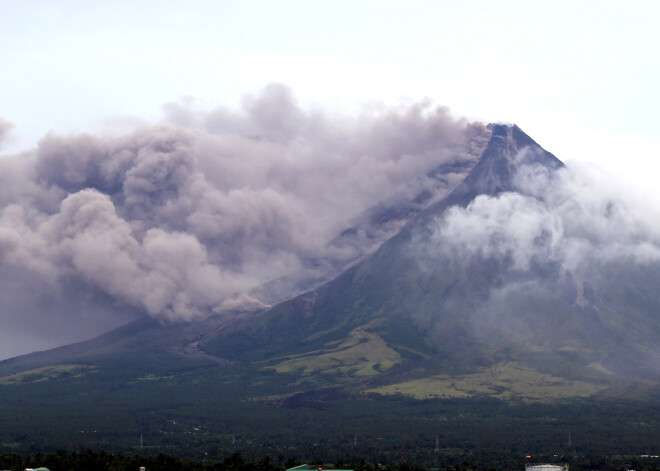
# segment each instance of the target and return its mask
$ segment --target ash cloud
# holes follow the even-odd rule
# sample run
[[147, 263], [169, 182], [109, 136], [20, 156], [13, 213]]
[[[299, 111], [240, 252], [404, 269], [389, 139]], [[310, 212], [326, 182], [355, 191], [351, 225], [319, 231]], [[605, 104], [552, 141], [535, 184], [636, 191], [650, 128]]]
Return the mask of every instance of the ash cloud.
[[[471, 148], [488, 134], [482, 125], [451, 117], [447, 109], [424, 102], [397, 108], [373, 107], [351, 117], [300, 108], [290, 90], [274, 83], [257, 95], [245, 97], [240, 111], [221, 107], [204, 113], [188, 102], [165, 105], [166, 122], [141, 127], [122, 135], [46, 135], [32, 151], [0, 159], [0, 288], [11, 300], [0, 313], [3, 319], [25, 319], [25, 325], [51, 315], [67, 319], [67, 307], [75, 308], [67, 296], [71, 295], [109, 323], [144, 313], [162, 320], [188, 320], [265, 306], [254, 294], [255, 287], [284, 276], [324, 278], [332, 268], [350, 263], [384, 238], [348, 248], [330, 242], [359, 219], [365, 210], [382, 201], [410, 198], [426, 188], [447, 193], [460, 178], [477, 157]], [[447, 175], [440, 186], [428, 173], [442, 164], [458, 164], [461, 169]], [[36, 315], [36, 304], [28, 298], [57, 307]], [[9, 125], [0, 121], [0, 139], [6, 135]]]

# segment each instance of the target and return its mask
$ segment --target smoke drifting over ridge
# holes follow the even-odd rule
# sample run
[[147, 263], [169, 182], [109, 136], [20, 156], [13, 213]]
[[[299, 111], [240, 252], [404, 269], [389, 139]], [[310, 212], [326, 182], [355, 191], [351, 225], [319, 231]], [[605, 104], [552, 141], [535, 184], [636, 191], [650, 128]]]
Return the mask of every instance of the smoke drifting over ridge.
[[421, 269], [428, 273], [456, 273], [462, 290], [447, 290], [441, 302], [446, 316], [419, 319], [429, 327], [429, 338], [442, 338], [446, 318], [459, 318], [465, 325], [467, 335], [493, 347], [520, 345], [520, 350], [575, 348], [591, 352], [599, 351], [609, 367], [621, 372], [645, 369], [659, 375], [658, 364], [657, 285], [660, 273], [660, 211], [656, 203], [595, 168], [576, 165], [554, 169], [535, 164], [522, 164], [514, 175], [512, 189], [493, 195], [480, 195], [465, 207], [454, 206], [429, 223], [425, 233], [417, 233], [410, 248]]
[[572, 272], [590, 264], [625, 260], [637, 263], [660, 262], [660, 212], [655, 205], [611, 177], [593, 168], [575, 165], [550, 172], [546, 169], [534, 165], [521, 167], [516, 177], [516, 192], [506, 192], [495, 196], [479, 195], [467, 208], [453, 207], [438, 221], [431, 238], [432, 246], [446, 255], [452, 254], [465, 260], [475, 257], [505, 259], [509, 261], [511, 270], [526, 271], [535, 263], [555, 263], [565, 272]]
[[[258, 95], [246, 98], [240, 112], [221, 108], [201, 113], [184, 104], [166, 105], [167, 123], [143, 127], [122, 136], [48, 134], [32, 152], [0, 158], [0, 291], [7, 301], [0, 314], [4, 324], [51, 325], [48, 316], [82, 316], [73, 311], [98, 312], [97, 317], [146, 313], [158, 319], [189, 320], [236, 309], [252, 309], [261, 303], [247, 294], [264, 282], [294, 273], [323, 276], [322, 259], [347, 263], [368, 248], [332, 246], [329, 242], [350, 225], [349, 221], [371, 206], [383, 200], [412, 195], [430, 185], [427, 173], [440, 165], [475, 161], [468, 146], [488, 133], [482, 125], [452, 118], [446, 109], [423, 103], [392, 109], [372, 109], [357, 116], [335, 116], [319, 111], [302, 110], [286, 87], [271, 84]], [[464, 175], [449, 173], [446, 182], [448, 189]], [[0, 124], [0, 139], [9, 127], [3, 120]]]

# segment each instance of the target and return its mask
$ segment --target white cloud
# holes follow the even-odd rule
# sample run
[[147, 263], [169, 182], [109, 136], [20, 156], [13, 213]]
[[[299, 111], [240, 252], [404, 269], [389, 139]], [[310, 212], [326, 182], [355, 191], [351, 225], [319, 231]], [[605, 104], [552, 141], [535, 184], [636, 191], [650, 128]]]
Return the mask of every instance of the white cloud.
[[437, 221], [428, 251], [453, 259], [492, 258], [509, 261], [511, 271], [528, 271], [531, 263], [557, 263], [566, 271], [574, 271], [594, 263], [627, 260], [642, 263], [660, 261], [660, 210], [655, 202], [593, 167], [577, 166], [564, 168], [551, 175], [536, 171], [534, 167], [523, 167], [517, 175], [518, 192], [507, 192], [494, 196], [480, 195], [465, 208], [453, 207]]

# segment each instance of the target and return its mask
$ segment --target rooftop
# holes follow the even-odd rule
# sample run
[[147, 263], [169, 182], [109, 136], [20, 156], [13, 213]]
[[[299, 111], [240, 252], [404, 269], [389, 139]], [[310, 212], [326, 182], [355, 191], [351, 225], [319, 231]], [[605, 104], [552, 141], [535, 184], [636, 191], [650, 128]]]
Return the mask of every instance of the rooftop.
[[327, 471], [325, 470], [332, 471], [354, 471], [352, 470], [344, 469], [340, 469], [330, 465], [314, 465], [305, 464], [294, 467], [286, 470], [287, 471]]

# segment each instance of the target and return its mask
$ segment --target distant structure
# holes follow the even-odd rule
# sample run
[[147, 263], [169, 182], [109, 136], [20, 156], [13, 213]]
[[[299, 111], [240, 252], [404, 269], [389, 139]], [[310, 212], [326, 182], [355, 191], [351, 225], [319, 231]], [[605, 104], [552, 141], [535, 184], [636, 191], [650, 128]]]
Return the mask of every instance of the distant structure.
[[525, 464], [525, 471], [568, 471], [569, 467], [568, 464], [558, 465], [560, 464]]
[[354, 471], [351, 469], [340, 469], [330, 465], [312, 465], [304, 464], [291, 468], [290, 468], [285, 471], [342, 471]]

